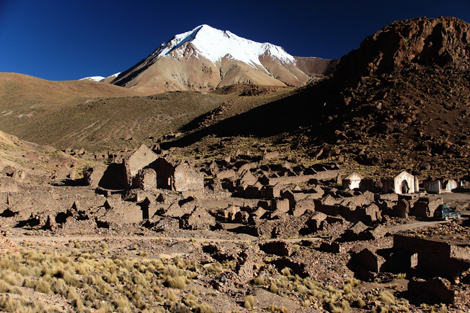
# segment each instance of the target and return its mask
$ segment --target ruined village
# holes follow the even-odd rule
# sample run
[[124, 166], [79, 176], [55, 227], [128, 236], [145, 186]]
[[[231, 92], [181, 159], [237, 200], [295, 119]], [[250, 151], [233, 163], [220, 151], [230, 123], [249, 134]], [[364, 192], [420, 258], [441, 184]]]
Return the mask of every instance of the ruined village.
[[[368, 310], [375, 310], [385, 306], [401, 308], [428, 303], [436, 308], [443, 306], [468, 309], [470, 293], [470, 251], [465, 239], [450, 235], [439, 238], [428, 238], [419, 232], [421, 228], [439, 230], [443, 224], [455, 229], [467, 226], [468, 182], [464, 179], [421, 179], [403, 170], [394, 177], [373, 178], [346, 172], [337, 163], [318, 163], [310, 167], [293, 166], [277, 152], [265, 151], [259, 154], [243, 154], [239, 151], [208, 163], [185, 159], [176, 160], [171, 151], [162, 150], [158, 145], [151, 147], [142, 145], [136, 149], [105, 154], [90, 154], [83, 150], [65, 149], [62, 154], [84, 159], [112, 158], [108, 165], [89, 166], [83, 169], [83, 177], [79, 179], [73, 164], [59, 167], [52, 176], [55, 183], [47, 186], [33, 183], [26, 173], [6, 166], [1, 173], [1, 224], [4, 235], [4, 251], [17, 248], [22, 239], [30, 238], [45, 245], [64, 245], [58, 239], [66, 240], [66, 246], [77, 247], [78, 237], [106, 242], [109, 247], [133, 257], [189, 258], [203, 265], [233, 263], [229, 269], [210, 275], [201, 280], [194, 279], [190, 284], [202, 289], [208, 303], [213, 295], [238, 291], [239, 296], [272, 288], [270, 277], [276, 269], [288, 269], [293, 277], [322, 281], [324, 288], [343, 290], [347, 284], [362, 286], [364, 295], [346, 300], [340, 296], [335, 302], [294, 289], [295, 300], [284, 298], [288, 289], [261, 296], [262, 302], [253, 306], [260, 307], [273, 297], [279, 298], [279, 307], [291, 312], [332, 311], [336, 308]], [[462, 218], [436, 222], [434, 211], [445, 202], [461, 210]], [[233, 311], [246, 309], [242, 298], [226, 307]], [[392, 290], [391, 300], [384, 300], [384, 290]], [[173, 304], [166, 303], [169, 310]]]
[[[269, 57], [269, 52], [255, 58], [265, 65], [256, 68], [231, 57], [215, 63], [187, 51], [197, 51], [198, 31], [225, 39], [227, 34], [204, 24], [185, 34], [181, 45], [172, 39], [166, 44], [175, 48], [161, 59], [156, 52], [123, 73], [98, 82], [86, 81], [53, 82], [15, 73], [0, 74], [0, 312], [169, 312], [173, 313], [304, 312], [426, 312], [470, 312], [470, 78], [470, 24], [456, 18], [419, 18], [393, 22], [365, 39], [359, 48], [336, 60], [296, 57], [291, 65]], [[160, 73], [161, 81], [154, 79], [153, 73]]]

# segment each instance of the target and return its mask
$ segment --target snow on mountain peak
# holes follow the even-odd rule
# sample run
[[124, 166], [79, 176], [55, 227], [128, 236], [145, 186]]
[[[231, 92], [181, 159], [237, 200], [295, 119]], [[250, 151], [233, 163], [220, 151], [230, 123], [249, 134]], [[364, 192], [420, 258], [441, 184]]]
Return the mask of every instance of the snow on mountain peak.
[[78, 80], [87, 80], [91, 81], [98, 82], [104, 79], [106, 77], [100, 76], [92, 76], [88, 77], [85, 77]]
[[240, 37], [228, 31], [219, 30], [205, 24], [197, 27], [191, 31], [176, 35], [170, 41], [163, 44], [155, 51], [154, 56], [159, 58], [167, 56], [172, 52], [176, 51], [178, 56], [183, 57], [183, 51], [177, 51], [177, 49], [189, 42], [197, 49], [195, 56], [201, 55], [215, 64], [219, 60], [226, 56], [254, 66], [258, 65], [263, 66], [260, 62], [259, 57], [266, 53], [284, 63], [295, 63], [294, 57], [285, 52], [283, 48], [269, 43], [260, 43]]

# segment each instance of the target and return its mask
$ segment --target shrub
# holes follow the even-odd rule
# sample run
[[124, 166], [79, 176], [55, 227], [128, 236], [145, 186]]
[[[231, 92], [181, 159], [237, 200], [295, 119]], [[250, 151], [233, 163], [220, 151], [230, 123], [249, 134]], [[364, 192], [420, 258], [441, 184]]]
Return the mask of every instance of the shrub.
[[250, 295], [245, 298], [244, 307], [249, 310], [253, 309], [254, 308], [255, 300], [254, 302], [254, 297], [251, 295]]
[[32, 278], [26, 277], [23, 282], [23, 286], [29, 288], [33, 288], [34, 286], [34, 284], [32, 280], [30, 279]]
[[35, 284], [35, 286], [34, 290], [41, 293], [48, 294], [51, 292], [49, 283], [42, 279], [39, 279]]
[[60, 278], [59, 279], [55, 279], [55, 280], [51, 285], [51, 290], [55, 293], [64, 296], [67, 292], [68, 288], [64, 280]]
[[69, 300], [75, 300], [80, 298], [75, 288], [73, 287], [69, 287], [66, 294], [66, 298]]
[[262, 278], [258, 276], [259, 277], [255, 277], [253, 281], [253, 284], [256, 286], [261, 286], [265, 284], [264, 280], [262, 279], [264, 278]]
[[123, 296], [113, 295], [112, 298], [112, 303], [114, 306], [117, 312], [122, 312], [130, 309], [130, 305], [128, 300], [127, 298]]
[[0, 280], [0, 293], [8, 293], [10, 290], [10, 286], [11, 288], [10, 284], [9, 284], [3, 280]]
[[215, 309], [207, 303], [203, 302], [203, 303], [197, 306], [195, 310], [196, 313], [215, 313]]
[[173, 303], [170, 308], [169, 311], [173, 313], [191, 313], [191, 310], [182, 304], [180, 303]]
[[81, 302], [81, 299], [77, 298], [75, 299], [73, 299], [71, 303], [72, 305], [72, 306], [81, 311], [82, 309], [83, 311], [84, 307], [82, 300]]
[[361, 298], [357, 300], [356, 303], [355, 303], [358, 308], [364, 308], [366, 306], [366, 302]]
[[169, 287], [184, 290], [186, 287], [186, 277], [182, 276], [177, 276], [175, 277], [167, 277], [166, 281], [169, 286]]
[[134, 283], [143, 286], [147, 286], [148, 284], [148, 282], [144, 275], [135, 270], [132, 273], [132, 279]]
[[387, 303], [388, 304], [395, 304], [395, 297], [389, 292], [385, 290], [379, 293], [379, 299], [383, 302]]
[[171, 301], [173, 302], [177, 302], [178, 300], [175, 294], [172, 289], [169, 289], [167, 292], [166, 298]]
[[13, 287], [10, 291], [10, 293], [15, 294], [22, 295], [23, 293], [23, 291], [18, 287], [17, 286]]
[[268, 308], [269, 311], [275, 313], [279, 312], [282, 313], [288, 313], [289, 311], [284, 306], [278, 307], [275, 305], [270, 305]]
[[19, 285], [19, 286], [23, 284], [20, 284], [18, 279], [11, 274], [8, 274], [1, 278], [4, 280], [4, 281], [11, 285]]
[[297, 285], [296, 287], [296, 291], [299, 293], [307, 293], [307, 288], [305, 286], [301, 285]]
[[281, 270], [281, 274], [285, 276], [291, 276], [291, 272], [289, 268], [287, 267], [286, 267]]
[[405, 279], [406, 277], [406, 273], [400, 273], [398, 274], [397, 274], [396, 278], [399, 279]]
[[271, 293], [278, 294], [279, 291], [277, 285], [273, 282], [272, 282], [269, 288], [269, 290]]
[[105, 301], [101, 301], [98, 312], [101, 313], [109, 313], [114, 312], [114, 308], [112, 304]]

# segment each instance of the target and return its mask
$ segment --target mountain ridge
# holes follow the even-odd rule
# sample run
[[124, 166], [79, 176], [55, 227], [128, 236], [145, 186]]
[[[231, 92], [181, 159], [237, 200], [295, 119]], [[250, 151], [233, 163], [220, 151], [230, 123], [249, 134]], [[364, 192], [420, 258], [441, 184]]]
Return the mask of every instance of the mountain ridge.
[[[287, 53], [282, 47], [269, 43], [260, 43], [240, 37], [228, 31], [222, 31], [202, 24], [191, 31], [176, 35], [168, 41], [161, 44], [152, 54], [121, 74], [110, 83], [138, 90], [149, 94], [175, 90], [185, 90], [208, 91], [234, 84], [249, 84], [271, 86], [290, 86], [297, 87], [305, 84], [313, 78], [321, 77], [330, 73], [336, 64], [335, 60], [328, 60], [316, 58], [314, 64], [307, 58], [295, 57]], [[298, 67], [296, 63], [302, 63], [302, 69]]]

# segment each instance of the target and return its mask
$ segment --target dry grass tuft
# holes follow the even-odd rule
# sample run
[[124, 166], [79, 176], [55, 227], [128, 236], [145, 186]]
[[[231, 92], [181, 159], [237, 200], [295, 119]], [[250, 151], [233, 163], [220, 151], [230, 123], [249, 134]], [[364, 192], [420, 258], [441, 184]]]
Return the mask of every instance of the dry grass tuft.
[[197, 306], [195, 310], [195, 313], [214, 313], [216, 312], [214, 308], [208, 304], [204, 302], [203, 303]]
[[252, 310], [254, 308], [255, 302], [254, 297], [252, 295], [248, 295], [245, 299], [244, 303], [244, 307], [249, 310]]

